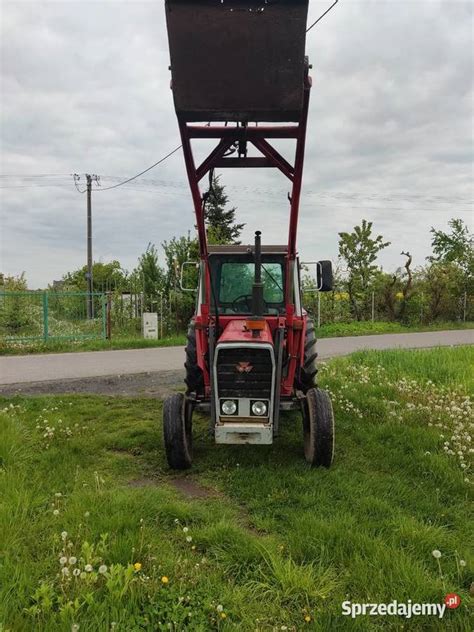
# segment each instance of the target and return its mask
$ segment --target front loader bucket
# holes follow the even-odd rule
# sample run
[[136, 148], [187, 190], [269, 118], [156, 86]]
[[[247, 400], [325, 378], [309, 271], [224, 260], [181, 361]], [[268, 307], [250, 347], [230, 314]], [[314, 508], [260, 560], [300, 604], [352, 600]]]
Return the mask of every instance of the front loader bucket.
[[183, 121], [241, 121], [298, 122], [302, 111], [305, 76], [305, 39], [308, 5], [308, 0], [166, 0], [166, 14], [171, 60], [172, 86], [177, 116]]

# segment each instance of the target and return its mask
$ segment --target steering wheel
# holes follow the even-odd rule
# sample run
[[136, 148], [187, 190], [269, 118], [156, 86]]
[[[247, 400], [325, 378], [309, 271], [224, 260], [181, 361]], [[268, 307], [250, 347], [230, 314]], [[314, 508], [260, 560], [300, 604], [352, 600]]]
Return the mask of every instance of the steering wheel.
[[[252, 310], [252, 294], [244, 294], [237, 297], [232, 301], [231, 308], [235, 313], [239, 312], [238, 304], [245, 304], [246, 308], [250, 314]], [[266, 309], [267, 307], [267, 303], [264, 299], [263, 302]]]
[[245, 304], [246, 308], [250, 314], [252, 308], [251, 303], [252, 299], [252, 295], [246, 294], [242, 294], [233, 300], [231, 305], [231, 309], [236, 313], [240, 311], [238, 306], [239, 302], [241, 304]]

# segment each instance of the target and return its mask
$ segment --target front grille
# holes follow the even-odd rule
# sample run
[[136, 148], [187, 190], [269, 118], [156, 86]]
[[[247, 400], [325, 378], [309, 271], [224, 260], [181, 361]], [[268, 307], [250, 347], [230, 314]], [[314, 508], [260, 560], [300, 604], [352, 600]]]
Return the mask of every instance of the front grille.
[[[260, 348], [256, 345], [251, 348], [220, 348], [217, 355], [217, 390], [219, 398], [234, 398], [271, 399], [272, 367], [271, 351], [267, 348]], [[252, 368], [247, 372], [240, 372], [238, 368], [241, 362]]]

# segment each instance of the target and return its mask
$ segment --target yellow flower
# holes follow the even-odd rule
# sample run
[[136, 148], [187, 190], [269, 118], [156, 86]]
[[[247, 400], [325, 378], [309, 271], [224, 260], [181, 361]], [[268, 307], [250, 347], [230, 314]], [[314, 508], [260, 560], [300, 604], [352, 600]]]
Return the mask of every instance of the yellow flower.
[[309, 623], [311, 621], [311, 617], [308, 615], [307, 614], [304, 618], [305, 622]]
[[221, 612], [220, 615], [221, 619], [225, 619], [227, 616], [225, 612]]
[[167, 584], [169, 581], [169, 580], [167, 576], [163, 576], [162, 575], [161, 580], [163, 584]]
[[138, 562], [134, 564], [134, 570], [138, 572], [139, 571], [141, 570], [142, 566], [142, 564]]

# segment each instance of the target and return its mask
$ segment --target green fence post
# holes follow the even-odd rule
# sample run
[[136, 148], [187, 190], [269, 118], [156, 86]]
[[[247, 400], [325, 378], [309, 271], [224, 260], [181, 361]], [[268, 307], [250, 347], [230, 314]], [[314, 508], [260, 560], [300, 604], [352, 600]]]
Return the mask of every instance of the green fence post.
[[107, 338], [107, 307], [106, 302], [107, 304], [106, 294], [103, 293], [102, 296], [102, 338], [105, 339]]
[[48, 294], [47, 292], [43, 292], [42, 303], [43, 301], [43, 337], [45, 342], [47, 342], [48, 338]]

